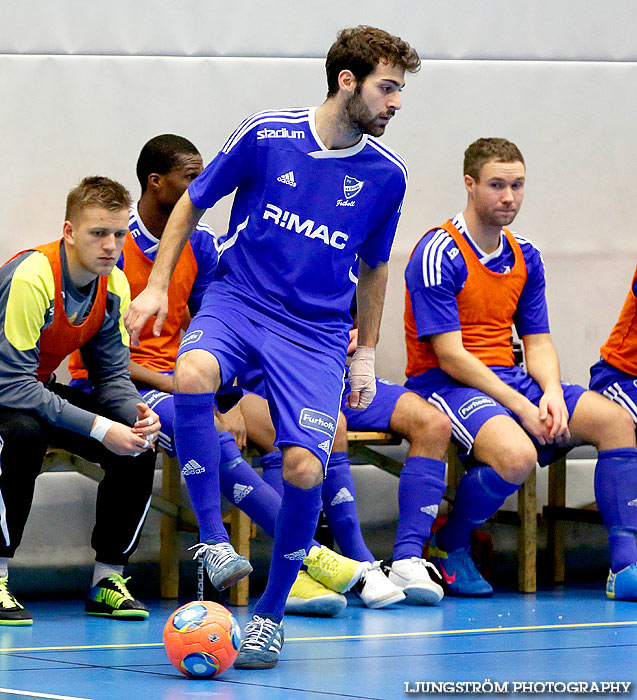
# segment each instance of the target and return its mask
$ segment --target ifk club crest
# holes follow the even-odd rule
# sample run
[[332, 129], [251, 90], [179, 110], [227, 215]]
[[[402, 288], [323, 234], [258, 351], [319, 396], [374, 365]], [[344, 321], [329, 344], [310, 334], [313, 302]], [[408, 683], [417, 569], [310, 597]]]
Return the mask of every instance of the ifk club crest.
[[357, 196], [360, 192], [364, 184], [364, 181], [360, 181], [352, 177], [346, 175], [344, 179], [343, 188], [346, 199], [351, 199]]

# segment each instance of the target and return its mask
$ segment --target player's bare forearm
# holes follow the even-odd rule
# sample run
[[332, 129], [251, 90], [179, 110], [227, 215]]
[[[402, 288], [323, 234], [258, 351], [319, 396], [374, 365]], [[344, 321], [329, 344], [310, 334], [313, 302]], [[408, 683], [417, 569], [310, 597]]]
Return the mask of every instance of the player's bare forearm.
[[173, 393], [173, 379], [171, 375], [158, 372], [149, 369], [133, 361], [129, 362], [129, 372], [132, 381], [137, 384], [142, 384], [153, 387], [165, 393]]
[[525, 430], [536, 438], [541, 446], [553, 441], [550, 422], [542, 418], [541, 410], [522, 394], [507, 385], [493, 371], [463, 348], [460, 330], [432, 336], [431, 341], [443, 370], [459, 382], [477, 389], [490, 396], [516, 414]]
[[369, 267], [364, 261], [360, 260], [359, 267], [359, 279], [357, 291], [358, 347], [370, 347], [375, 348], [378, 341], [386, 290], [388, 271], [387, 263], [381, 263], [375, 268]]
[[528, 373], [540, 386], [544, 392], [561, 387], [559, 361], [549, 333], [526, 335], [522, 337], [525, 350], [526, 368]]
[[147, 286], [159, 289], [167, 289], [173, 272], [184, 247], [194, 231], [197, 224], [205, 210], [196, 208], [192, 203], [187, 190], [186, 190], [173, 209], [162, 235], [157, 253]]
[[559, 360], [549, 334], [533, 334], [522, 337], [525, 349], [526, 363], [528, 372], [542, 388], [543, 395], [539, 405], [540, 419], [548, 426], [550, 439], [559, 442], [567, 442], [570, 438], [568, 427], [569, 416], [561, 386]]

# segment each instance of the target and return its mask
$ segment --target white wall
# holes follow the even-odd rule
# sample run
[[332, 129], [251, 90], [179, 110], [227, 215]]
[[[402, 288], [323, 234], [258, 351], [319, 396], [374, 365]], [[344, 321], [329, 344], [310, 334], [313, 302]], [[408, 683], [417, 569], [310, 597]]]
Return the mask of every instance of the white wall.
[[[517, 142], [526, 157], [528, 170], [527, 200], [514, 228], [541, 246], [547, 266], [552, 327], [567, 380], [583, 382], [621, 307], [637, 257], [630, 186], [635, 170], [631, 145], [637, 71], [637, 16], [630, 0], [601, 3], [583, 0], [536, 0], [532, 3], [408, 0], [391, 5], [381, 1], [340, 0], [229, 4], [207, 0], [114, 0], [101, 7], [78, 0], [52, 2], [5, 3], [0, 31], [0, 207], [0, 258], [7, 258], [18, 249], [59, 236], [66, 192], [84, 175], [100, 173], [122, 180], [137, 195], [134, 167], [140, 147], [149, 137], [172, 130], [193, 140], [208, 161], [238, 121], [251, 112], [264, 108], [318, 104], [325, 95], [323, 57], [339, 28], [365, 22], [382, 26], [408, 39], [425, 59], [420, 74], [407, 77], [403, 110], [391, 124], [384, 140], [406, 157], [410, 170], [410, 185], [391, 264], [390, 284], [380, 347], [379, 372], [401, 381], [404, 364], [402, 337], [403, 269], [412, 247], [423, 232], [464, 207], [461, 168], [463, 148], [480, 135], [503, 135]], [[224, 229], [229, 204], [225, 201], [206, 216], [217, 230]]]

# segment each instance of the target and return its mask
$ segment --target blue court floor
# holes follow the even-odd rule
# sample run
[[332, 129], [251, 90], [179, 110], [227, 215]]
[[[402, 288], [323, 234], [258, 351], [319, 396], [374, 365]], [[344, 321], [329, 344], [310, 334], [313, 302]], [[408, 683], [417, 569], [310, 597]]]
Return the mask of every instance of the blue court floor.
[[[615, 697], [602, 682], [637, 683], [637, 604], [607, 601], [601, 587], [569, 588], [526, 595], [503, 591], [490, 600], [445, 599], [438, 608], [422, 608], [398, 605], [386, 610], [368, 610], [353, 596], [343, 616], [333, 619], [286, 617], [286, 641], [278, 668], [265, 671], [237, 671], [231, 668], [217, 680], [188, 680], [173, 669], [165, 656], [161, 640], [163, 624], [177, 604], [165, 601], [151, 602], [151, 617], [143, 622], [124, 622], [84, 616], [82, 601], [29, 602], [35, 624], [30, 628], [0, 628], [0, 697], [9, 700], [20, 698], [57, 698], [103, 700], [174, 700], [208, 698], [232, 700], [348, 698], [387, 699], [418, 697], [451, 697], [451, 691], [426, 683], [497, 682], [508, 694], [493, 693], [493, 697], [577, 697], [579, 692], [565, 692], [567, 683], [579, 683], [575, 690], [599, 690], [583, 697]], [[248, 616], [247, 609], [233, 609], [243, 627]], [[489, 695], [489, 683], [481, 687], [480, 698]], [[523, 691], [522, 682], [534, 683]]]

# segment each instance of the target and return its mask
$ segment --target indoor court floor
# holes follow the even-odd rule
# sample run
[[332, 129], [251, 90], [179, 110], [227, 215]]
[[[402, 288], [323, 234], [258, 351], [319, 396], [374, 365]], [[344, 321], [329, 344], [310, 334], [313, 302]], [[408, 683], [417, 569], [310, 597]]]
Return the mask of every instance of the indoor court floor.
[[[490, 695], [487, 680], [509, 690], [507, 697], [575, 697], [576, 693], [565, 692], [561, 684], [578, 683], [578, 691], [595, 682], [599, 691], [585, 697], [611, 697], [610, 691], [602, 693], [601, 682], [637, 682], [637, 603], [607, 601], [601, 587], [591, 585], [544, 591], [530, 595], [499, 591], [491, 600], [445, 599], [439, 607], [427, 608], [397, 605], [385, 610], [366, 610], [357, 598], [348, 595], [349, 605], [343, 615], [333, 619], [286, 617], [286, 640], [279, 666], [269, 671], [240, 671], [230, 669], [216, 680], [188, 680], [168, 663], [161, 641], [163, 624], [177, 604], [173, 601], [151, 601], [151, 617], [144, 622], [123, 622], [85, 616], [82, 601], [29, 602], [34, 618], [34, 627], [0, 628], [0, 698], [10, 700], [20, 698], [62, 698], [72, 700], [183, 700], [209, 697], [228, 700], [361, 698], [379, 700], [414, 697], [450, 697], [427, 683], [480, 683], [480, 696]], [[249, 612], [244, 608], [232, 608], [243, 628]], [[534, 683], [523, 692], [514, 683]], [[554, 693], [542, 692], [544, 683], [550, 691], [552, 681]]]

